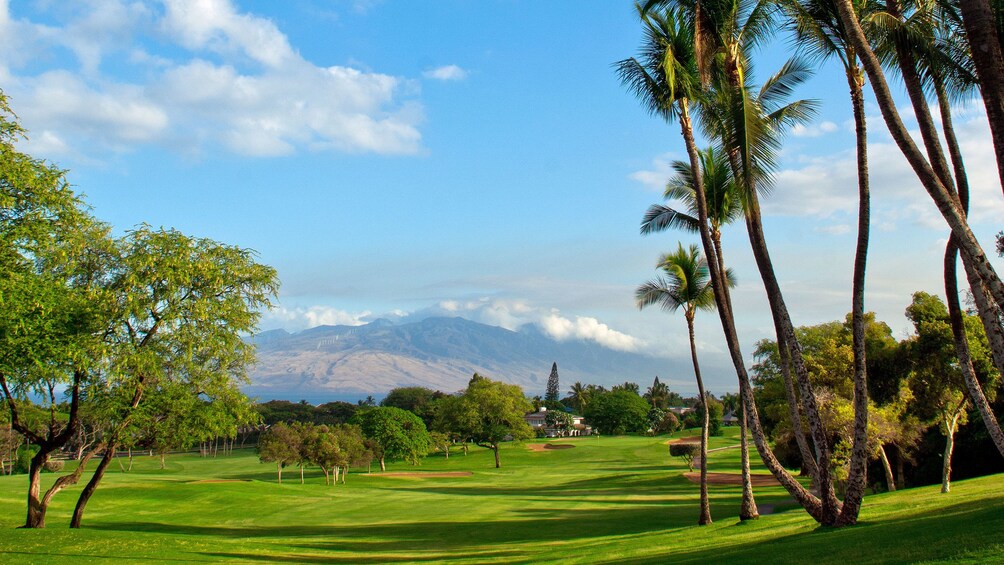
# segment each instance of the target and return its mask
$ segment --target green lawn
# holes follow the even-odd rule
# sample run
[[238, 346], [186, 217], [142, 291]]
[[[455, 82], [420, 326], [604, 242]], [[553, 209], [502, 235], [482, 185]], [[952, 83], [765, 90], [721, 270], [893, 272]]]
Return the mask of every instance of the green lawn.
[[[400, 562], [533, 563], [545, 562], [614, 563], [848, 563], [942, 561], [983, 563], [1004, 561], [1004, 479], [1001, 475], [954, 483], [951, 495], [941, 495], [934, 486], [868, 497], [858, 526], [835, 530], [820, 528], [777, 487], [756, 490], [758, 503], [775, 505], [775, 512], [751, 523], [738, 524], [739, 488], [711, 487], [713, 526], [696, 527], [698, 487], [682, 477], [686, 465], [669, 457], [665, 438], [609, 437], [571, 440], [575, 448], [532, 453], [524, 446], [507, 446], [502, 453], [503, 469], [495, 470], [490, 451], [473, 447], [469, 456], [429, 457], [420, 468], [394, 463], [387, 471], [474, 471], [470, 477], [432, 478], [390, 477], [352, 473], [346, 486], [326, 487], [320, 470], [308, 469], [302, 486], [296, 469], [286, 469], [282, 486], [275, 483], [274, 465], [260, 464], [250, 451], [210, 460], [191, 455], [171, 457], [162, 472], [157, 458], [141, 457], [130, 474], [114, 468], [91, 502], [81, 531], [66, 529], [78, 488], [58, 494], [48, 515], [46, 531], [15, 529], [24, 519], [25, 476], [0, 477], [0, 563], [161, 562], [396, 563]], [[711, 453], [708, 464], [711, 471], [734, 472], [738, 469], [738, 450]], [[727, 438], [712, 438], [711, 448], [737, 444], [734, 429]]]

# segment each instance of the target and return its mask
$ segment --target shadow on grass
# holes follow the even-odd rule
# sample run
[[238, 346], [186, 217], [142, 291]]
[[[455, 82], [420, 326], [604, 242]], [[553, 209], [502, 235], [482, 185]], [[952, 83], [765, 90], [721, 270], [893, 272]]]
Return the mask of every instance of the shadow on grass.
[[[999, 501], [970, 501], [912, 515], [860, 522], [854, 526], [839, 528], [818, 527], [784, 536], [766, 536], [759, 541], [725, 547], [674, 550], [661, 555], [651, 555], [641, 558], [610, 561], [606, 563], [634, 563], [657, 562], [690, 563], [768, 561], [772, 563], [882, 563], [953, 559], [969, 553], [985, 558], [1004, 542], [1004, 515]], [[770, 527], [769, 523], [760, 520], [741, 524], [742, 527]], [[998, 536], [986, 537], [988, 531], [996, 531]], [[972, 531], [972, 524], [981, 524], [976, 533]]]

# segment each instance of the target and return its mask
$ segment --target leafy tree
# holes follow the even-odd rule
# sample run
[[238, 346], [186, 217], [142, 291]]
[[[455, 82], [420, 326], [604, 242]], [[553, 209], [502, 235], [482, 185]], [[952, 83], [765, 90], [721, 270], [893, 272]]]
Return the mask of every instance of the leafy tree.
[[117, 241], [112, 271], [107, 274], [118, 306], [105, 333], [110, 365], [96, 386], [122, 391], [113, 397], [123, 400], [118, 409], [118, 425], [109, 432], [104, 453], [87, 485], [81, 491], [70, 525], [78, 528], [86, 505], [98, 486], [120, 443], [122, 431], [127, 428], [144, 400], [146, 390], [163, 382], [187, 383], [191, 392], [210, 402], [233, 402], [243, 397], [236, 384], [247, 379], [246, 368], [254, 362], [255, 348], [241, 337], [255, 330], [262, 308], [269, 307], [279, 285], [275, 269], [256, 262], [254, 252], [207, 239], [190, 237], [174, 230], [154, 230], [142, 225]]
[[430, 439], [430, 446], [433, 451], [443, 453], [445, 458], [449, 459], [450, 448], [452, 444], [452, 441], [449, 435], [442, 432], [434, 431], [429, 433]]
[[404, 459], [415, 465], [419, 465], [419, 460], [428, 453], [430, 440], [425, 425], [420, 418], [411, 412], [393, 407], [375, 407], [357, 413], [354, 417], [352, 423], [359, 425], [364, 436], [377, 442], [383, 450], [378, 457], [382, 471], [386, 471], [385, 458]]
[[496, 469], [501, 467], [500, 452], [500, 444], [506, 440], [522, 441], [533, 437], [533, 431], [523, 418], [532, 407], [525, 397], [520, 386], [501, 383], [475, 374], [465, 391], [448, 408], [453, 426], [460, 434], [468, 438], [476, 445], [493, 450]]
[[548, 409], [545, 415], [545, 422], [547, 426], [555, 429], [560, 436], [566, 436], [573, 423], [572, 415], [565, 411], [560, 409]]
[[587, 404], [588, 404], [591, 392], [589, 388], [580, 382], [575, 382], [569, 390], [569, 396], [565, 398], [564, 403], [580, 413], [584, 411]]
[[611, 435], [619, 435], [630, 432], [643, 432], [647, 427], [648, 403], [637, 394], [627, 390], [615, 390], [594, 397], [587, 408], [584, 415], [590, 424], [602, 434]]
[[301, 444], [301, 438], [295, 429], [288, 425], [280, 422], [270, 427], [259, 439], [258, 451], [261, 462], [276, 462], [278, 484], [282, 482], [282, 468], [298, 461]]
[[[37, 448], [29, 461], [26, 528], [45, 527], [45, 514], [52, 496], [65, 485], [57, 483], [42, 496], [40, 475], [53, 453], [65, 446], [79, 430], [81, 390], [98, 368], [101, 336], [113, 300], [105, 287], [106, 255], [111, 245], [108, 227], [91, 218], [84, 203], [73, 192], [63, 170], [19, 151], [17, 145], [26, 135], [8, 104], [6, 96], [0, 91], [0, 344], [0, 386], [9, 416], [10, 427]], [[42, 402], [48, 415], [44, 421], [28, 422], [32, 399]], [[64, 416], [59, 414], [57, 393], [64, 390], [70, 404]]]
[[423, 387], [400, 387], [391, 390], [381, 402], [381, 406], [395, 407], [412, 412], [422, 419], [428, 429], [431, 425], [435, 418], [436, 400], [444, 396], [442, 392]]
[[700, 456], [700, 448], [699, 444], [688, 442], [676, 442], [670, 444], [670, 454], [675, 457], [680, 457], [687, 464], [690, 471], [693, 471], [693, 462], [695, 458]]
[[653, 384], [645, 393], [644, 398], [652, 404], [653, 408], [662, 409], [668, 408], [669, 404], [670, 391], [667, 385], [659, 381], [659, 377], [657, 375], [654, 379]]
[[667, 433], [672, 433], [676, 431], [680, 428], [680, 423], [678, 417], [672, 412], [658, 408], [653, 408], [648, 411], [647, 420], [649, 428], [655, 435]]

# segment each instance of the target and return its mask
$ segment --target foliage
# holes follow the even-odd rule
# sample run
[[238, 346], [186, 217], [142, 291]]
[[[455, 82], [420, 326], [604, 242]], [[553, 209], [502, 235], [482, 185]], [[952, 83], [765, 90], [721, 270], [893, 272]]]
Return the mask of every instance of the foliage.
[[614, 390], [607, 393], [601, 394], [594, 398], [587, 407], [584, 415], [588, 422], [602, 434], [618, 435], [630, 432], [644, 432], [647, 428], [649, 407], [648, 403], [635, 392], [627, 390]]
[[693, 472], [693, 462], [700, 452], [700, 443], [684, 442], [675, 442], [670, 444], [670, 455], [676, 457], [683, 459], [688, 466], [689, 470]]
[[357, 413], [351, 423], [359, 425], [364, 436], [377, 442], [381, 446], [384, 458], [406, 460], [416, 465], [429, 451], [430, 442], [426, 426], [419, 417], [408, 411], [393, 407], [374, 407]]
[[445, 395], [442, 392], [423, 387], [400, 387], [391, 390], [381, 402], [380, 406], [394, 407], [409, 411], [420, 417], [429, 429], [435, 419], [436, 401]]
[[549, 409], [553, 409], [551, 403], [559, 403], [560, 388], [558, 371], [556, 361], [552, 366], [547, 383], [544, 399]]

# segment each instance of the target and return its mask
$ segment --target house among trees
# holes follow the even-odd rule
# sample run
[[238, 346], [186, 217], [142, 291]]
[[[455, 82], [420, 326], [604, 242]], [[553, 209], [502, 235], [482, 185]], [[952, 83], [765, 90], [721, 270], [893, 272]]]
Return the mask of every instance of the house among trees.
[[679, 416], [684, 416], [689, 413], [696, 409], [693, 407], [681, 406], [683, 407], [669, 407], [668, 411]]
[[558, 437], [586, 436], [592, 434], [592, 427], [584, 423], [584, 417], [559, 410], [548, 411], [543, 405], [538, 411], [529, 413], [524, 416], [525, 421], [537, 432], [538, 436], [542, 435], [549, 438]]
[[739, 424], [739, 419], [734, 411], [729, 410], [725, 412], [723, 416], [721, 421], [723, 426], [735, 426]]

